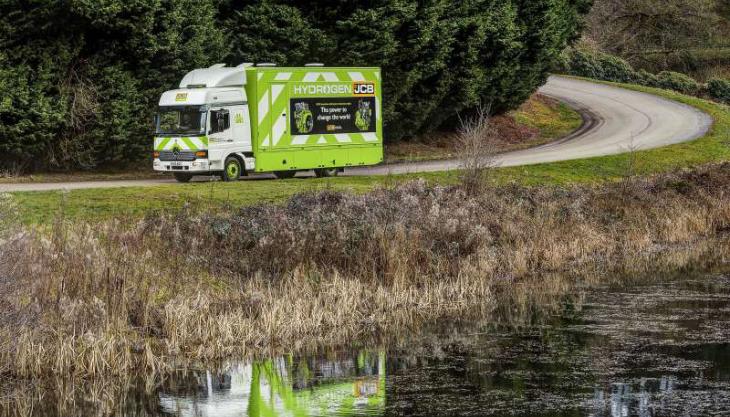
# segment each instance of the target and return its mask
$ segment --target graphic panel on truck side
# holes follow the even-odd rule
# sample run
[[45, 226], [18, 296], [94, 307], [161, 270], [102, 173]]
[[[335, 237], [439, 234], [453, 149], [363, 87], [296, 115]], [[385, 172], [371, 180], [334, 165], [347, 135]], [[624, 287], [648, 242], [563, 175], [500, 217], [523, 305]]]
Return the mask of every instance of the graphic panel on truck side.
[[248, 69], [248, 79], [255, 80], [247, 89], [250, 100], [257, 104], [252, 107], [256, 124], [254, 152], [257, 172], [335, 168], [378, 164], [383, 161], [382, 138], [382, 109], [379, 68], [362, 68], [254, 68]]
[[291, 117], [290, 124], [295, 135], [343, 134], [376, 132], [377, 126], [375, 112], [376, 101], [375, 97], [345, 98], [331, 97], [327, 98], [295, 98], [290, 100], [290, 113]]

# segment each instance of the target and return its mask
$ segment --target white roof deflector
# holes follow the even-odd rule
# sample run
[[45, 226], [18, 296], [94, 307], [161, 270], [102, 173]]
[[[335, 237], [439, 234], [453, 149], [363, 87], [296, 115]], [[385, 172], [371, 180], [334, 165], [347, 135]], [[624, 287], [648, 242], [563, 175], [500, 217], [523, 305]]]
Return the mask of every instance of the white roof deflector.
[[226, 67], [225, 64], [217, 64], [207, 68], [194, 70], [185, 75], [180, 84], [179, 88], [206, 88], [221, 87], [242, 86], [246, 84], [246, 76], [245, 69], [241, 67]]

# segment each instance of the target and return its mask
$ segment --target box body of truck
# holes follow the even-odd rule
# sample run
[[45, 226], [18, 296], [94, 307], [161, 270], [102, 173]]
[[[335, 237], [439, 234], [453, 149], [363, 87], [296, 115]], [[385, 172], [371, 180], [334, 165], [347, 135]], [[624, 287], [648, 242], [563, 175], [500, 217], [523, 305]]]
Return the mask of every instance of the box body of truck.
[[379, 68], [290, 67], [244, 65], [232, 68], [220, 65], [193, 71], [184, 77], [179, 89], [165, 92], [160, 100], [154, 155], [154, 170], [177, 173], [180, 177], [221, 173], [225, 177], [236, 177], [236, 172], [227, 170], [237, 162], [241, 174], [256, 172], [292, 173], [308, 170], [341, 170], [348, 167], [379, 164], [383, 159], [383, 141], [381, 73]]

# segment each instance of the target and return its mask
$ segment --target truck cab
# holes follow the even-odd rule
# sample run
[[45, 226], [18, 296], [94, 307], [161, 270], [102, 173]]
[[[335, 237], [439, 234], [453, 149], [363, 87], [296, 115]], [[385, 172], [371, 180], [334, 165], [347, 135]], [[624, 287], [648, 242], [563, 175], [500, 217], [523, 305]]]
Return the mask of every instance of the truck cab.
[[209, 68], [192, 71], [181, 81], [179, 89], [167, 91], [160, 97], [158, 113], [155, 119], [154, 159], [153, 170], [172, 173], [178, 181], [187, 182], [195, 175], [219, 174], [224, 180], [236, 180], [248, 169], [254, 168], [249, 109], [245, 90], [246, 64], [233, 68], [225, 67], [221, 64]]

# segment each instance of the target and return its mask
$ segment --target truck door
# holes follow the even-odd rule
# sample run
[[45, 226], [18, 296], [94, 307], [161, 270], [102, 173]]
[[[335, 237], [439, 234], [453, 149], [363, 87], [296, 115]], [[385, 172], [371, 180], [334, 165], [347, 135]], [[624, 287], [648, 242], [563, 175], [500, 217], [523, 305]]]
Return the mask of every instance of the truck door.
[[251, 125], [249, 121], [249, 113], [247, 105], [242, 105], [238, 106], [230, 106], [232, 136], [235, 144], [236, 152], [252, 152], [251, 139]]

